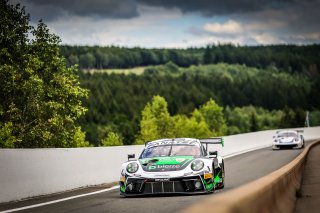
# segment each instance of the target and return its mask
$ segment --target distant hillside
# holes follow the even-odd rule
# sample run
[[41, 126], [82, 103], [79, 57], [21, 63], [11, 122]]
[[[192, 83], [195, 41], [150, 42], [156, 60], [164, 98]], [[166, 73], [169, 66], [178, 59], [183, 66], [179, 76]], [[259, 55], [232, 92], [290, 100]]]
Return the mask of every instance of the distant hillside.
[[190, 65], [207, 64], [214, 64], [222, 62], [232, 64], [244, 64], [251, 67], [263, 68], [272, 67], [289, 72], [301, 72], [310, 73], [319, 72], [320, 64], [320, 44], [303, 46], [291, 45], [250, 46], [218, 45], [208, 46], [204, 48], [174, 49], [155, 49], [133, 48], [126, 48], [110, 46], [111, 47], [89, 46], [61, 46], [61, 53], [66, 58], [68, 66], [78, 64], [80, 69], [95, 69], [118, 68], [127, 68], [144, 66], [165, 64], [170, 61], [182, 67], [189, 67]]
[[[171, 115], [181, 114], [189, 116], [192, 111], [204, 104], [212, 97], [219, 105], [225, 108], [225, 116], [227, 121], [229, 134], [272, 128], [299, 126], [304, 126], [305, 110], [313, 111], [320, 108], [318, 96], [320, 90], [317, 82], [319, 78], [312, 79], [300, 73], [291, 74], [279, 71], [275, 68], [261, 69], [238, 65], [224, 64], [192, 66], [188, 68], [179, 67], [171, 62], [164, 65], [146, 67], [143, 74], [118, 74], [103, 72], [80, 72], [80, 81], [82, 86], [90, 90], [89, 99], [85, 102], [89, 110], [81, 121], [82, 128], [87, 132], [87, 136], [91, 143], [97, 145], [105, 136], [110, 131], [120, 134], [124, 139], [124, 144], [132, 144], [139, 131], [139, 124], [141, 117], [141, 112], [147, 103], [156, 95], [164, 97], [168, 103], [168, 108]], [[261, 123], [253, 129], [251, 123], [256, 120], [255, 115]]]
[[149, 101], [155, 96], [160, 95], [167, 101], [169, 113], [173, 116], [177, 115], [190, 116], [192, 112], [211, 99], [215, 100], [223, 108], [227, 126], [227, 134], [231, 134], [275, 128], [286, 128], [304, 125], [305, 114], [307, 110], [311, 111], [310, 116], [312, 125], [320, 125], [320, 99], [318, 99], [320, 88], [320, 44], [307, 46], [285, 45], [261, 46], [240, 46], [226, 45], [208, 46], [204, 48], [174, 49], [156, 49], [85, 46], [60, 46], [61, 53], [66, 57], [68, 67], [77, 63], [82, 71], [79, 73], [82, 86], [90, 90], [89, 99], [85, 104], [89, 110], [79, 121], [91, 144], [98, 145], [111, 133], [116, 133], [123, 140], [124, 144], [134, 144], [140, 131], [141, 112]]

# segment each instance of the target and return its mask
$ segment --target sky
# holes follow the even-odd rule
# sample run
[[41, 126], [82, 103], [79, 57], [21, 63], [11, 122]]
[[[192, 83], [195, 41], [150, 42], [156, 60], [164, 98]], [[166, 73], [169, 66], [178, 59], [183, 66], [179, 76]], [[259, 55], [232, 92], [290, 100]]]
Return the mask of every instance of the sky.
[[200, 47], [210, 44], [216, 44], [231, 43], [237, 45], [300, 44], [320, 43], [320, 0], [9, 0], [11, 4], [21, 3], [29, 14], [33, 25], [41, 19], [46, 23], [50, 30], [61, 38], [62, 44], [77, 45], [92, 45], [157, 48], [177, 48]]

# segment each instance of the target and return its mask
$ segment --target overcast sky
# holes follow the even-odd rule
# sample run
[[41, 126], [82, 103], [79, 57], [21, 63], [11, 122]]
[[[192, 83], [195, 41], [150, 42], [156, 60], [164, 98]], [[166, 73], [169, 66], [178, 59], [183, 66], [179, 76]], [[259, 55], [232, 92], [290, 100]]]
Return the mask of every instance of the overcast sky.
[[142, 47], [186, 47], [205, 46], [206, 44], [231, 43], [243, 45], [270, 44], [305, 44], [320, 43], [320, 0], [10, 0], [11, 4], [20, 3], [26, 7], [26, 11], [31, 14], [31, 21], [36, 24], [39, 19], [43, 19], [52, 32], [60, 36], [63, 44], [80, 45], [113, 45], [131, 47], [137, 46]]

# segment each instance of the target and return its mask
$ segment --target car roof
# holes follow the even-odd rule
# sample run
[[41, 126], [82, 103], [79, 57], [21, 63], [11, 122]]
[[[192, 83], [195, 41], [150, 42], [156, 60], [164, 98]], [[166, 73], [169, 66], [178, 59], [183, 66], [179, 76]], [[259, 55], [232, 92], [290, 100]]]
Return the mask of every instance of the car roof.
[[201, 145], [200, 141], [198, 139], [192, 138], [166, 138], [164, 139], [160, 139], [148, 142], [145, 144], [146, 148], [157, 146], [170, 145]]
[[282, 130], [278, 132], [277, 133], [277, 134], [290, 133], [296, 133], [297, 135], [297, 131], [293, 130]]

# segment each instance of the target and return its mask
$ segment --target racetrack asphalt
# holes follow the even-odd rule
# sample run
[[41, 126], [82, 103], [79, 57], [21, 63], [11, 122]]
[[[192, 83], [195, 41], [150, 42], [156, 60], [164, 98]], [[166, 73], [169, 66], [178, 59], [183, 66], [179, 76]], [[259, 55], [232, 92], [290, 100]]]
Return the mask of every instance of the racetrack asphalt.
[[[277, 150], [273, 151], [270, 147], [246, 153], [225, 159], [226, 179], [226, 185], [224, 190], [217, 190], [214, 194], [196, 195], [178, 195], [164, 196], [136, 197], [124, 198], [119, 195], [119, 189], [65, 201], [20, 211], [19, 212], [93, 212], [137, 212], [141, 213], [146, 212], [175, 212], [183, 209], [210, 196], [215, 196], [215, 193], [222, 193], [226, 191], [262, 177], [280, 168], [288, 163], [301, 153], [302, 150]], [[70, 196], [86, 193], [105, 188], [105, 186], [98, 186], [55, 195], [42, 197], [19, 202], [4, 204], [0, 204], [0, 211], [3, 211], [45, 202]]]

